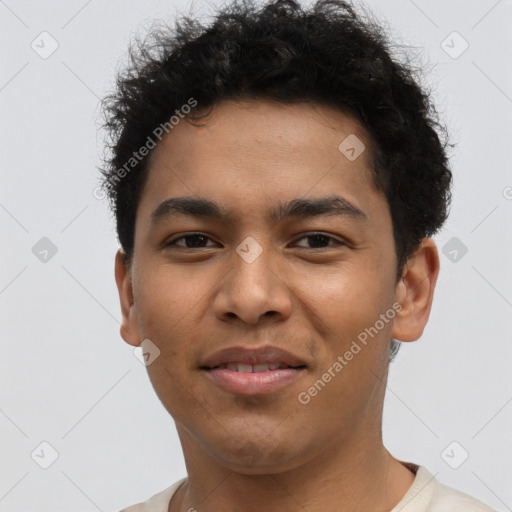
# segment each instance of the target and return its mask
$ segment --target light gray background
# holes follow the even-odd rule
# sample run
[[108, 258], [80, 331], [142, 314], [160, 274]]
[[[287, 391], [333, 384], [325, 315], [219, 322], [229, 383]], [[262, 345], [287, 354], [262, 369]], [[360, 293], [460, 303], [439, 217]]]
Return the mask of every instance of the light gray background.
[[[66, 1], [0, 0], [0, 40], [2, 56], [0, 71], [0, 125], [2, 186], [0, 192], [1, 259], [0, 272], [0, 511], [113, 511], [145, 499], [186, 475], [174, 424], [154, 394], [144, 367], [119, 335], [120, 311], [113, 273], [116, 244], [114, 228], [106, 203], [93, 197], [101, 148], [98, 101], [113, 85], [114, 70], [125, 59], [128, 40], [155, 18], [173, 18], [176, 9], [187, 11], [190, 5], [183, 1], [71, 0]], [[500, 511], [512, 510], [511, 436], [512, 410], [511, 358], [512, 354], [512, 210], [511, 133], [512, 95], [511, 49], [512, 1], [373, 0], [366, 3], [383, 22], [387, 20], [397, 42], [409, 45], [427, 66], [427, 82], [434, 88], [437, 105], [457, 145], [452, 160], [455, 184], [451, 218], [437, 240], [440, 251], [454, 236], [468, 248], [467, 253], [442, 254], [442, 267], [430, 321], [421, 341], [404, 345], [392, 366], [385, 408], [384, 431], [386, 445], [396, 457], [424, 465], [444, 483], [474, 495]], [[40, 238], [48, 237], [59, 251], [43, 263], [31, 250]], [[51, 39], [39, 35], [46, 30], [60, 47], [44, 60], [30, 45], [51, 49]], [[50, 462], [51, 450], [39, 444], [46, 440], [60, 455], [47, 470], [38, 465]], [[194, 9], [204, 13], [208, 5], [196, 1]], [[470, 456], [457, 470], [450, 467], [461, 462], [466, 450]], [[470, 47], [455, 59], [465, 43], [454, 31], [467, 41]]]

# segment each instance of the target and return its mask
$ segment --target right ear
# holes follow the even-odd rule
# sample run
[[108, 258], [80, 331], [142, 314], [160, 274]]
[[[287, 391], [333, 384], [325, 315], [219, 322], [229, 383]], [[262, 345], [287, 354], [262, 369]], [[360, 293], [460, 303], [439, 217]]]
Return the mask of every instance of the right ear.
[[141, 342], [136, 312], [136, 307], [134, 303], [132, 282], [129, 268], [126, 262], [126, 254], [120, 249], [116, 252], [115, 265], [115, 277], [119, 295], [122, 315], [122, 323], [120, 329], [120, 333], [125, 342], [133, 346], [139, 346]]

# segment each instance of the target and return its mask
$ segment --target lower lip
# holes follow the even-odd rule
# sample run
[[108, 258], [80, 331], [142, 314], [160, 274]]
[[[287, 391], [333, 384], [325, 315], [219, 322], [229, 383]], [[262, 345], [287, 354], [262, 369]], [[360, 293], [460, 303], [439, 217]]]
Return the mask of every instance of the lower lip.
[[226, 369], [218, 369], [204, 370], [209, 377], [220, 387], [229, 392], [242, 395], [255, 395], [272, 393], [296, 380], [302, 373], [305, 368], [289, 368], [260, 372], [256, 372], [246, 373], [236, 372]]

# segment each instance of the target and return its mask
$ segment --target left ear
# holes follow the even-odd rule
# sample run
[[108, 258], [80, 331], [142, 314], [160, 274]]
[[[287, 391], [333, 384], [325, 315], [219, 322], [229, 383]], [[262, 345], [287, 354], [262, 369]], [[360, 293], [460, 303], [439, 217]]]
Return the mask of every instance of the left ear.
[[434, 241], [430, 238], [424, 238], [415, 252], [406, 262], [400, 281], [396, 288], [395, 299], [401, 304], [402, 308], [396, 315], [393, 324], [392, 337], [400, 341], [408, 342], [417, 340], [422, 334], [429, 317], [436, 283], [440, 267], [438, 252]]

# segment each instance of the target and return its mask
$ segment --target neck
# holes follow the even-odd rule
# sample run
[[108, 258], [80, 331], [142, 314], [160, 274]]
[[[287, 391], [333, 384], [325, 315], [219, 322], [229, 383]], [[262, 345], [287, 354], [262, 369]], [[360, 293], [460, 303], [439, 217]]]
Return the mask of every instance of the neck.
[[400, 501], [414, 481], [414, 474], [390, 455], [383, 445], [381, 436], [369, 437], [366, 433], [343, 443], [328, 446], [314, 457], [287, 469], [266, 468], [257, 474], [249, 474], [229, 469], [191, 438], [187, 432], [178, 427], [187, 463], [188, 478], [170, 503], [169, 512], [187, 512], [194, 509], [200, 512], [233, 512], [239, 510], [264, 510], [268, 512], [295, 512], [302, 509], [311, 512], [323, 512], [327, 510], [338, 510], [388, 512]]

